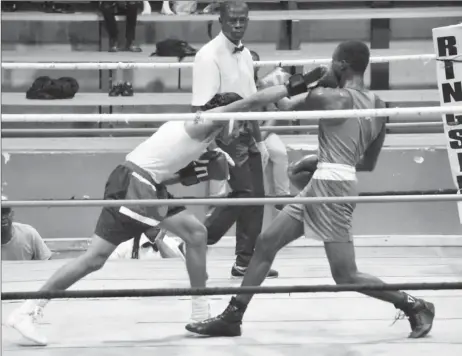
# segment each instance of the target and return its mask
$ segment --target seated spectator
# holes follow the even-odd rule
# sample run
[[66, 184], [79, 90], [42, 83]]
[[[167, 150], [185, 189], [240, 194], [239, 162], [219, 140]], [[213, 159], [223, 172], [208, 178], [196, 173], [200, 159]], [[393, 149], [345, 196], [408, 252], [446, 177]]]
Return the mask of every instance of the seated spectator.
[[106, 29], [109, 35], [109, 52], [116, 52], [120, 50], [118, 39], [118, 28], [116, 19], [116, 15], [126, 15], [126, 20], [125, 45], [124, 49], [133, 52], [142, 52], [141, 48], [134, 44], [135, 39], [138, 11], [142, 9], [142, 15], [151, 14], [151, 8], [148, 1], [101, 1], [99, 6], [103, 16]]
[[166, 236], [166, 231], [158, 228], [153, 228], [146, 233], [141, 235], [141, 236], [125, 242], [119, 245], [113, 253], [111, 254], [110, 259], [141, 259], [146, 260], [168, 258], [180, 258], [184, 260], [185, 250], [185, 246], [183, 242], [179, 242], [171, 237]]
[[[29, 225], [16, 222], [13, 222], [14, 213], [11, 208], [6, 208], [2, 207], [1, 212], [1, 256], [3, 261], [22, 260], [49, 260], [53, 255], [35, 228]], [[4, 196], [1, 200], [6, 200]]]
[[161, 14], [168, 15], [186, 15], [195, 13], [197, 9], [197, 1], [187, 1], [184, 0], [180, 1], [163, 1], [162, 4]]

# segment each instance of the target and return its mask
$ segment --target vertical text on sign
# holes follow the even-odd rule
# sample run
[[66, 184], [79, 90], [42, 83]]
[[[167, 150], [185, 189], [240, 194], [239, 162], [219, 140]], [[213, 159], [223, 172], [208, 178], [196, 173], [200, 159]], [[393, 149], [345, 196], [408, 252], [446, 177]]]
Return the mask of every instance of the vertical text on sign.
[[[433, 29], [434, 44], [437, 60], [437, 76], [440, 96], [441, 106], [461, 106], [461, 113], [443, 115], [444, 128], [451, 171], [455, 185], [462, 191], [462, 65], [461, 61], [462, 47], [462, 24], [460, 25], [450, 26]], [[460, 221], [462, 224], [462, 204], [458, 203]]]

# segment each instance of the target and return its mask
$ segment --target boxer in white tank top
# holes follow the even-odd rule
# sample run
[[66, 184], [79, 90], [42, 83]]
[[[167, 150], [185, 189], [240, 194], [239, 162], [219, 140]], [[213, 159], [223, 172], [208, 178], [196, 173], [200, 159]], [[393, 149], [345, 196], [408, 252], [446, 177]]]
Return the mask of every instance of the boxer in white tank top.
[[[302, 236], [306, 225], [312, 226], [323, 241], [333, 279], [339, 284], [384, 284], [377, 277], [358, 271], [350, 228], [354, 204], [337, 203], [335, 204], [292, 204], [287, 206], [258, 238], [253, 256], [247, 269], [242, 283], [242, 287], [257, 286], [264, 281], [278, 251], [291, 242]], [[319, 127], [319, 164], [311, 180], [301, 194], [310, 197], [349, 196], [356, 194], [356, 170], [373, 171], [385, 139], [385, 118], [340, 118], [320, 120]], [[364, 73], [368, 66], [370, 54], [367, 45], [358, 41], [348, 41], [340, 44], [333, 54], [331, 66], [326, 76], [318, 82], [318, 86], [310, 90], [305, 97], [305, 106], [300, 110], [345, 110], [384, 107], [383, 102], [367, 91], [364, 84]], [[433, 304], [399, 291], [378, 291], [362, 292], [371, 297], [390, 303], [408, 317], [411, 328], [410, 338], [421, 338], [428, 334], [432, 327], [435, 311]], [[252, 294], [241, 294], [232, 298], [224, 312], [218, 316], [201, 322], [187, 325], [185, 329], [202, 335], [217, 336], [241, 336], [241, 326], [246, 309], [252, 298]]]
[[[166, 206], [146, 207], [129, 205], [118, 207], [104, 207], [99, 218], [91, 244], [85, 253], [62, 267], [46, 282], [40, 291], [64, 290], [91, 273], [101, 268], [119, 244], [135, 237], [156, 226], [180, 237], [186, 244], [186, 266], [188, 271], [191, 287], [199, 288], [206, 286], [206, 254], [207, 230], [200, 221], [183, 207]], [[153, 135], [128, 154], [125, 162], [114, 169], [107, 181], [104, 194], [105, 199], [123, 200], [132, 199], [166, 199], [170, 197], [164, 183], [169, 180], [183, 167], [200, 156], [212, 140], [218, 137], [225, 142], [238, 132], [237, 124], [235, 128], [232, 122], [196, 120], [196, 122], [167, 122]], [[244, 99], [233, 93], [218, 94], [203, 108], [211, 112], [233, 112], [253, 110], [277, 101], [290, 94], [295, 95], [308, 90], [301, 75], [286, 85], [279, 85], [259, 92]], [[37, 331], [34, 324], [49, 300], [29, 300], [14, 311], [7, 320], [7, 325], [18, 331], [22, 336], [38, 345], [47, 345], [47, 339]], [[192, 297], [192, 320], [203, 320], [209, 316], [209, 306], [207, 297]]]
[[203, 140], [192, 138], [188, 132], [189, 123], [182, 121], [171, 121], [162, 125], [156, 133], [142, 143], [126, 156], [126, 160], [132, 162], [147, 171], [153, 177], [154, 181], [161, 183], [167, 180], [173, 176], [181, 169], [200, 156], [207, 148], [214, 139], [214, 135], [211, 134]]

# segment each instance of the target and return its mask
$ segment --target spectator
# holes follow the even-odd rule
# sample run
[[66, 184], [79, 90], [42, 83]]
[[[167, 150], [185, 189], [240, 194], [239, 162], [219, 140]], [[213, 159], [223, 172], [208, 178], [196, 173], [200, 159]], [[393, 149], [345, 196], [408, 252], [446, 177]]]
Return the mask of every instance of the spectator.
[[187, 1], [184, 0], [180, 1], [163, 1], [162, 4], [161, 14], [168, 15], [186, 15], [195, 13], [197, 9], [197, 1]]
[[[42, 239], [36, 229], [29, 225], [16, 222], [13, 222], [14, 213], [11, 208], [6, 208], [2, 207], [1, 212], [1, 256], [3, 261], [20, 260], [48, 260], [53, 255]], [[2, 200], [6, 200], [6, 198], [2, 196]]]
[[126, 40], [124, 50], [132, 52], [142, 52], [141, 48], [134, 44], [135, 39], [138, 10], [142, 8], [142, 15], [151, 14], [151, 8], [148, 1], [100, 1], [100, 9], [103, 16], [106, 29], [109, 35], [109, 52], [116, 52], [120, 50], [118, 39], [118, 27], [115, 15], [126, 15], [126, 34], [125, 36]]
[[[249, 50], [242, 45], [241, 40], [245, 33], [248, 22], [248, 8], [245, 2], [227, 1], [220, 5], [220, 22], [222, 31], [213, 39], [205, 45], [201, 49], [196, 55], [193, 70], [193, 85], [192, 102], [193, 110], [200, 110], [216, 93], [235, 92], [244, 98], [256, 92], [253, 62]], [[228, 145], [218, 142], [219, 147], [227, 152], [237, 164], [230, 168], [230, 178], [229, 183], [232, 190], [229, 196], [234, 198], [247, 197], [264, 197], [263, 171], [262, 162], [266, 162], [268, 153], [265, 145], [262, 141], [258, 122], [249, 122], [241, 122], [240, 136]], [[239, 277], [243, 276], [252, 256], [257, 238], [261, 231], [263, 222], [264, 206], [220, 206], [213, 209], [208, 215], [204, 224], [208, 230], [208, 244], [212, 245], [219, 241], [226, 232], [236, 223], [236, 261], [231, 270], [232, 276]], [[277, 271], [271, 271], [269, 277], [277, 277]]]
[[110, 259], [140, 259], [145, 260], [167, 258], [180, 258], [184, 260], [185, 250], [185, 246], [183, 242], [178, 242], [173, 238], [166, 236], [166, 231], [158, 228], [153, 228], [147, 232], [147, 233], [133, 239], [120, 244], [112, 254], [111, 253]]
[[[287, 171], [288, 169], [288, 156], [286, 148], [280, 137], [275, 133], [264, 131], [261, 135], [269, 154], [269, 160], [272, 164], [272, 174], [274, 189], [274, 193], [278, 196], [286, 196], [290, 195], [290, 182]], [[268, 120], [266, 121], [261, 121], [259, 125], [266, 126], [276, 126], [279, 124], [277, 120]], [[276, 104], [270, 104], [265, 109], [265, 111], [278, 111]], [[258, 67], [255, 70], [255, 80], [257, 88], [260, 89], [260, 84], [258, 78]], [[260, 61], [259, 55], [254, 51], [250, 51], [252, 56], [253, 61]]]

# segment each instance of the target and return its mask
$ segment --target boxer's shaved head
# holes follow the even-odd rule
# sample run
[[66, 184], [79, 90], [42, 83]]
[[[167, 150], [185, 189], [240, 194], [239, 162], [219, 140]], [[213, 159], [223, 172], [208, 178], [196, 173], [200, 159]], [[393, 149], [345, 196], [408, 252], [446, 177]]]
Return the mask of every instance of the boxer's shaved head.
[[369, 64], [370, 56], [370, 52], [368, 47], [365, 43], [358, 41], [347, 41], [340, 43], [334, 52], [333, 57], [333, 61], [340, 63], [347, 67], [356, 74], [363, 75], [367, 68]]

